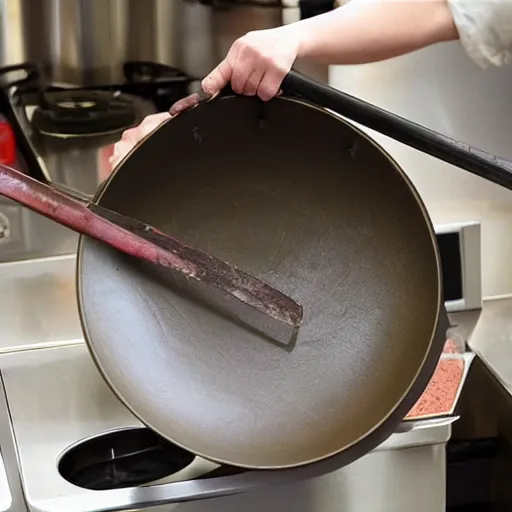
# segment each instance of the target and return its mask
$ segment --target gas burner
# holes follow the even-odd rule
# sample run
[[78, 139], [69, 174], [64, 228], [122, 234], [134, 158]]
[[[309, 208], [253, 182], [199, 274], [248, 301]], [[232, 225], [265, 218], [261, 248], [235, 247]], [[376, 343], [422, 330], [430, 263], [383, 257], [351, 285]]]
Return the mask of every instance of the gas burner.
[[68, 481], [76, 486], [92, 490], [102, 490], [115, 489], [147, 484], [176, 473], [188, 466], [194, 461], [195, 456], [183, 449], [166, 441], [153, 432], [145, 428], [130, 428], [111, 432], [91, 438], [77, 444], [66, 452], [60, 460], [58, 467], [60, 474]]
[[87, 136], [118, 132], [132, 126], [136, 120], [136, 110], [131, 98], [117, 92], [94, 90], [81, 90], [76, 89], [47, 92], [42, 93], [39, 106], [35, 109], [32, 119], [32, 123], [35, 129], [43, 134], [53, 136]]

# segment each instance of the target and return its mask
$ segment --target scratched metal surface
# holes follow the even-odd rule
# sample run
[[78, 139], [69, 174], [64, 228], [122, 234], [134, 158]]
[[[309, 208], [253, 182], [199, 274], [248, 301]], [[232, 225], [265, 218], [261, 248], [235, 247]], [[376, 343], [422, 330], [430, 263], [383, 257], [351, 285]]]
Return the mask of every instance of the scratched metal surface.
[[359, 456], [389, 435], [416, 400], [430, 376], [445, 339], [437, 315], [441, 304], [437, 255], [433, 233], [421, 202], [397, 166], [371, 141], [339, 118], [299, 102], [282, 98], [265, 105], [251, 98], [227, 98], [203, 105], [168, 122], [127, 157], [103, 191], [100, 204], [149, 223], [260, 278], [304, 304], [304, 324], [293, 350], [270, 343], [191, 301], [168, 286], [173, 277], [121, 255], [93, 240], [83, 239], [79, 250], [78, 291], [87, 342], [102, 374], [122, 401], [145, 423], [170, 440], [209, 459], [246, 467], [265, 468], [293, 467], [357, 448]]

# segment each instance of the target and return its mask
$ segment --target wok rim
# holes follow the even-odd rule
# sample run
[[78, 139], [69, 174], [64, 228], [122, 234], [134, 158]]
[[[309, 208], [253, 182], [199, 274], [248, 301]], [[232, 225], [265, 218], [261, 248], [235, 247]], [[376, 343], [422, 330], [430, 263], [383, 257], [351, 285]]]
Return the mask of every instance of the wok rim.
[[[434, 228], [426, 207], [419, 193], [409, 177], [398, 163], [378, 142], [351, 121], [332, 111], [318, 106], [306, 100], [288, 95], [281, 95], [270, 101], [291, 101], [316, 110], [335, 118], [369, 143], [386, 158], [393, 168], [402, 178], [414, 197], [422, 213], [428, 229], [437, 265], [437, 311], [428, 347], [411, 383], [394, 406], [376, 425], [351, 443], [329, 453], [297, 463], [274, 465], [260, 465], [242, 464], [217, 457], [209, 456], [185, 444], [181, 443], [155, 428], [148, 422], [130, 405], [129, 401], [115, 387], [96, 355], [88, 328], [84, 305], [81, 281], [83, 270], [84, 244], [88, 237], [80, 235], [78, 245], [75, 277], [76, 291], [80, 325], [90, 354], [102, 378], [114, 394], [129, 411], [144, 425], [168, 441], [198, 456], [219, 464], [250, 470], [263, 470], [282, 473], [292, 470], [303, 469], [336, 459], [341, 461], [328, 471], [345, 466], [372, 451], [394, 433], [396, 427], [419, 399], [433, 376], [443, 349], [449, 324], [443, 299], [441, 261]], [[155, 134], [180, 115], [187, 115], [185, 111], [164, 121], [154, 130], [141, 139], [119, 162], [113, 171], [97, 190], [90, 202], [98, 204], [111, 183], [134, 152]], [[214, 102], [237, 97], [236, 95], [219, 97]], [[200, 105], [195, 108], [201, 108], [207, 105]]]

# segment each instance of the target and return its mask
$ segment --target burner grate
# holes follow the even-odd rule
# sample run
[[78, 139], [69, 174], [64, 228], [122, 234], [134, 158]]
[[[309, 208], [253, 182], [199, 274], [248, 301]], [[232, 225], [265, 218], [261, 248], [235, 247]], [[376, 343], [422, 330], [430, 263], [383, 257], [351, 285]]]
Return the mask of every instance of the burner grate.
[[42, 93], [40, 105], [35, 109], [32, 119], [32, 124], [38, 132], [48, 135], [86, 135], [106, 133], [123, 130], [134, 124], [137, 118], [135, 106], [131, 98], [117, 92], [84, 90], [75, 89], [49, 92]]

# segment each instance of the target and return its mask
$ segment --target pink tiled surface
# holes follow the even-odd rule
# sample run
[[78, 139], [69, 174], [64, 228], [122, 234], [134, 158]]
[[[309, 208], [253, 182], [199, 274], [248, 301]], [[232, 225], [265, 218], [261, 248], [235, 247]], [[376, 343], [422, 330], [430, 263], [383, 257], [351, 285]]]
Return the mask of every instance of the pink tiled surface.
[[[438, 416], [444, 416], [450, 414], [457, 396], [459, 388], [463, 381], [465, 361], [462, 357], [458, 358], [448, 358], [440, 360], [431, 380], [423, 394], [408, 414], [405, 419], [415, 419], [428, 418]], [[461, 354], [459, 347], [452, 340], [448, 340], [443, 351], [444, 354]]]

